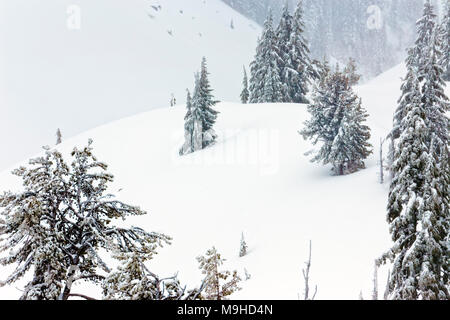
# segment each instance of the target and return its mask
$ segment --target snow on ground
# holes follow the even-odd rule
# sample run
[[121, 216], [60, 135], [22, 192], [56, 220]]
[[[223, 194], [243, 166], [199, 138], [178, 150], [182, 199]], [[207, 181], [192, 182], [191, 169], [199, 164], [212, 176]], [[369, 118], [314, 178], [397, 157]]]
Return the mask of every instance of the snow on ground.
[[[254, 55], [260, 27], [218, 0], [44, 0], [0, 0], [0, 136], [4, 137], [1, 144], [5, 151], [0, 159], [0, 170], [39, 151], [42, 145], [54, 142], [56, 129], [61, 128], [64, 137], [70, 137], [100, 125], [158, 107], [168, 107], [172, 92], [180, 104], [185, 102], [186, 88], [193, 88], [194, 74], [200, 67], [202, 55], [207, 57], [213, 86], [217, 88], [217, 95], [225, 101], [239, 101], [243, 64], [248, 65]], [[233, 19], [234, 29], [230, 28]]]
[[[148, 210], [149, 214], [129, 221], [150, 231], [163, 232], [173, 237], [173, 245], [165, 247], [149, 265], [153, 271], [162, 275], [171, 275], [178, 271], [181, 282], [196, 285], [200, 284], [201, 276], [195, 257], [205, 253], [208, 248], [215, 246], [227, 260], [226, 269], [237, 269], [244, 278], [244, 267], [252, 277], [241, 284], [243, 290], [234, 295], [232, 299], [297, 299], [303, 290], [302, 269], [308, 256], [308, 241], [312, 240], [311, 286], [318, 285], [317, 299], [358, 299], [361, 290], [365, 299], [371, 298], [374, 259], [380, 256], [391, 245], [385, 215], [388, 186], [379, 184], [377, 163], [379, 138], [385, 136], [391, 125], [392, 113], [399, 95], [400, 78], [404, 73], [404, 66], [398, 66], [365, 85], [357, 88], [370, 115], [374, 155], [366, 162], [367, 169], [348, 176], [338, 177], [330, 176], [330, 168], [311, 163], [304, 153], [311, 149], [310, 143], [304, 141], [297, 133], [308, 116], [305, 105], [283, 104], [243, 105], [228, 103], [220, 103], [216, 108], [221, 112], [216, 126], [221, 138], [215, 146], [188, 156], [178, 157], [178, 148], [182, 145], [184, 106], [156, 110], [121, 120], [84, 133], [63, 143], [59, 148], [66, 153], [75, 145], [84, 146], [89, 138], [93, 138], [95, 154], [110, 165], [109, 170], [117, 177], [110, 190], [123, 200]], [[0, 190], [16, 188], [18, 181], [6, 172], [0, 175]], [[14, 287], [0, 289], [0, 298], [17, 298], [21, 293]], [[238, 257], [241, 231], [249, 247], [249, 254], [242, 258]], [[387, 274], [385, 266], [379, 273], [380, 297], [383, 292]], [[96, 295], [100, 291], [82, 286], [73, 291], [87, 291]]]

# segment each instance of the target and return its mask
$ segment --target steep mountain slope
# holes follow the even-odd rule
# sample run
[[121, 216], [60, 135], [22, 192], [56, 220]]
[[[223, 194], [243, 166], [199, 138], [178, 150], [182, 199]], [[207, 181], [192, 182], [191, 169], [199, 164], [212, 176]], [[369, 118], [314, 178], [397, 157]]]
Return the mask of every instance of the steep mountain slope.
[[[216, 128], [221, 137], [215, 146], [197, 153], [182, 157], [178, 157], [178, 149], [183, 141], [183, 119], [185, 111], [183, 106], [144, 113], [102, 126], [65, 141], [59, 148], [66, 154], [76, 145], [85, 145], [93, 137], [95, 154], [110, 165], [109, 170], [117, 177], [111, 189], [120, 199], [140, 206], [149, 212], [148, 216], [133, 219], [130, 223], [147, 229], [166, 233], [174, 238], [173, 245], [165, 247], [149, 266], [160, 275], [171, 275], [178, 271], [181, 281], [197, 286], [201, 278], [195, 258], [214, 245], [227, 260], [227, 269], [237, 269], [242, 276], [245, 268], [252, 278], [242, 283], [243, 290], [235, 294], [232, 298], [255, 299], [296, 299], [303, 289], [301, 270], [308, 255], [308, 240], [313, 243], [311, 281], [318, 286], [317, 299], [357, 299], [361, 289], [365, 298], [370, 298], [374, 260], [389, 247], [390, 241], [385, 215], [388, 186], [378, 184], [378, 142], [388, 131], [399, 94], [400, 77], [404, 75], [404, 66], [400, 65], [367, 84], [356, 88], [369, 112], [374, 154], [366, 163], [368, 168], [350, 176], [336, 177], [330, 175], [330, 168], [310, 163], [304, 153], [311, 149], [310, 143], [305, 141], [296, 133], [308, 116], [305, 105], [274, 104], [260, 105], [218, 104], [217, 109], [221, 112]], [[0, 177], [0, 190], [20, 188], [19, 181], [5, 171]], [[249, 255], [238, 259], [240, 235], [242, 231], [249, 246]], [[16, 298], [20, 295], [16, 287], [0, 288], [0, 298]], [[386, 277], [386, 267], [379, 271], [380, 296], [382, 294]], [[100, 291], [91, 288], [80, 288], [75, 291], [87, 291], [98, 296]], [[0, 274], [7, 274], [3, 267]]]
[[185, 89], [193, 87], [193, 73], [199, 69], [202, 55], [208, 58], [212, 84], [217, 90], [217, 97], [222, 100], [239, 102], [243, 64], [248, 64], [253, 56], [259, 31], [258, 25], [239, 14], [219, 0], [69, 0], [0, 0], [0, 136], [4, 137], [1, 144], [3, 151], [0, 161], [1, 169], [37, 152], [42, 145], [53, 143], [56, 130], [59, 126], [66, 138], [102, 124], [157, 107], [168, 107], [172, 92], [179, 103], [184, 103], [186, 94]]

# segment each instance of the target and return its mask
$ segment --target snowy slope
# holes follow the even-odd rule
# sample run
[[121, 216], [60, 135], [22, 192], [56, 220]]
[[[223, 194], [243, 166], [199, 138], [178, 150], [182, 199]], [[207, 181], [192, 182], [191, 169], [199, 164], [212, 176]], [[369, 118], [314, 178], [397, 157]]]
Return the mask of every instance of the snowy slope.
[[[400, 79], [405, 68], [399, 65], [366, 85], [356, 88], [370, 114], [369, 123], [372, 129], [372, 142], [375, 146], [374, 155], [366, 162], [367, 169], [349, 176], [337, 177], [330, 176], [330, 168], [311, 163], [303, 154], [312, 147], [296, 133], [308, 116], [305, 105], [272, 104], [260, 105], [242, 105], [222, 102], [217, 108], [221, 113], [216, 124], [221, 138], [215, 147], [184, 157], [178, 157], [178, 149], [182, 143], [184, 107], [152, 111], [118, 121], [84, 133], [63, 143], [59, 149], [67, 153], [76, 145], [83, 145], [93, 137], [95, 154], [110, 165], [109, 170], [117, 177], [111, 190], [123, 200], [139, 205], [150, 212], [148, 216], [136, 218], [131, 222], [148, 230], [163, 232], [174, 237], [173, 245], [165, 247], [150, 265], [151, 269], [162, 275], [170, 275], [178, 271], [182, 282], [197, 285], [201, 278], [195, 258], [214, 245], [228, 261], [226, 267], [238, 270], [243, 277], [245, 267], [252, 278], [242, 283], [243, 290], [234, 295], [233, 299], [296, 299], [303, 289], [301, 270], [308, 255], [308, 240], [313, 242], [311, 281], [318, 286], [317, 299], [358, 299], [361, 289], [366, 300], [371, 296], [374, 260], [390, 246], [390, 240], [385, 215], [388, 185], [379, 185], [377, 174], [378, 141], [390, 128], [392, 115], [399, 93]], [[0, 190], [18, 188], [17, 180], [6, 172], [0, 175]], [[240, 236], [243, 231], [250, 251], [246, 257], [238, 258]], [[14, 287], [0, 289], [0, 298], [17, 298], [21, 293]], [[386, 267], [379, 271], [380, 296], [382, 295], [386, 278]]]
[[[42, 145], [54, 142], [55, 130], [59, 127], [66, 138], [112, 121], [157, 107], [168, 107], [172, 92], [180, 104], [185, 102], [185, 89], [193, 87], [193, 74], [199, 69], [202, 55], [208, 59], [212, 85], [217, 88], [217, 98], [226, 101], [239, 101], [243, 64], [248, 64], [253, 56], [260, 29], [255, 24], [218, 0], [0, 0], [0, 133], [2, 150], [9, 150], [0, 157], [0, 170], [39, 151]], [[78, 15], [80, 19], [80, 29], [75, 29]], [[233, 19], [234, 29], [230, 27]]]

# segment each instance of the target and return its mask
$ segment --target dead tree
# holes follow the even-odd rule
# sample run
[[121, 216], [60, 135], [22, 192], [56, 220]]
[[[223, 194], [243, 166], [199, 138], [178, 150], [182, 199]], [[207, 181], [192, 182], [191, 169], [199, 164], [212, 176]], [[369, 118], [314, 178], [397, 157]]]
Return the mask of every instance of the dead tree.
[[305, 283], [304, 296], [304, 300], [308, 300], [314, 300], [315, 297], [317, 292], [317, 285], [315, 286], [315, 290], [313, 295], [311, 298], [311, 299], [309, 297], [309, 282], [310, 278], [309, 276], [311, 265], [311, 259], [312, 243], [310, 239], [309, 248], [309, 257], [307, 262], [305, 262], [307, 268], [302, 270], [303, 276]]

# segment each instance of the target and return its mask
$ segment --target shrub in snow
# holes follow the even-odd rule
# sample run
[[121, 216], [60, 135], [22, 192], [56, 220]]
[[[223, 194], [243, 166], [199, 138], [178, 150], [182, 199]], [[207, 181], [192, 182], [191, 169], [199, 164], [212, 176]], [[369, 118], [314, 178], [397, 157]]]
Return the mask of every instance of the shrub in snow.
[[207, 251], [205, 256], [198, 257], [199, 267], [205, 275], [205, 291], [203, 298], [207, 300], [226, 300], [228, 296], [241, 289], [237, 284], [242, 280], [238, 275], [236, 270], [232, 273], [229, 271], [220, 271], [219, 269], [225, 260], [221, 258], [221, 256], [214, 247]]

